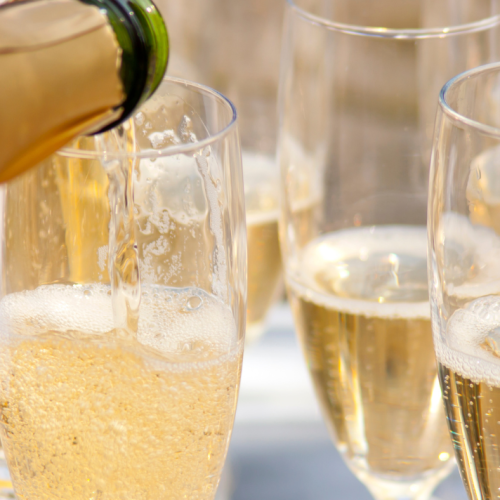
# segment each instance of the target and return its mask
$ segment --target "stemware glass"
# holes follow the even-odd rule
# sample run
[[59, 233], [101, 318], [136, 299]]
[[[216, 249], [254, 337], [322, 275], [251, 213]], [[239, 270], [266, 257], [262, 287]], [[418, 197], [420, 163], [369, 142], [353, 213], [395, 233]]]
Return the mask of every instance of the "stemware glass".
[[243, 186], [235, 108], [222, 95], [203, 86], [168, 78], [126, 125], [100, 136], [82, 138], [27, 173], [3, 186], [0, 216], [2, 236], [0, 322], [0, 435], [16, 493], [19, 498], [102, 499], [111, 498], [166, 499], [191, 498], [213, 500], [227, 451], [237, 400], [244, 338], [246, 283], [246, 247]]
[[499, 17], [493, 16], [494, 2], [442, 2], [382, 0], [375, 9], [368, 3], [345, 0], [287, 0], [279, 103], [280, 117], [279, 158], [282, 175], [280, 234], [286, 284], [297, 330], [323, 413], [332, 435], [348, 465], [377, 499], [425, 499], [452, 467], [452, 450], [447, 434], [433, 349], [427, 286], [426, 216], [428, 171], [437, 94], [449, 77], [476, 64], [498, 58]]
[[181, 2], [159, 0], [158, 7], [167, 19], [174, 19], [169, 25], [169, 31], [173, 46], [180, 47], [172, 56], [169, 72], [173, 75], [192, 78], [211, 86], [229, 97], [238, 109], [246, 205], [246, 214], [248, 249], [248, 289], [246, 342], [253, 342], [264, 332], [266, 315], [270, 308], [279, 298], [283, 291], [280, 253], [278, 235], [279, 197], [279, 170], [275, 158], [277, 129], [276, 106], [278, 87], [281, 32], [284, 3], [280, 0], [185, 0]]
[[500, 487], [500, 206], [500, 64], [491, 64], [472, 70], [458, 76], [447, 83], [440, 94], [431, 165], [429, 196], [429, 270], [432, 325], [439, 374], [449, 429], [462, 479], [470, 499], [498, 499]]

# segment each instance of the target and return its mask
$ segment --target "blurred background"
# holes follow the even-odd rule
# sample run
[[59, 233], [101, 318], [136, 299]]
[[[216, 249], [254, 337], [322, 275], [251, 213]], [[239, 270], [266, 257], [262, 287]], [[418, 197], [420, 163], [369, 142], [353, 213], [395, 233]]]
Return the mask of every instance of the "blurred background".
[[[245, 181], [249, 246], [249, 295], [246, 351], [244, 361], [238, 410], [228, 458], [216, 500], [368, 500], [372, 497], [345, 465], [327, 433], [295, 333], [290, 309], [283, 296], [277, 235], [279, 176], [275, 160], [277, 124], [276, 108], [282, 29], [285, 0], [157, 0], [157, 4], [167, 22], [171, 40], [171, 57], [167, 73], [209, 85], [230, 98], [238, 109]], [[389, 15], [391, 25], [415, 25], [416, 1], [408, 1], [405, 10], [384, 9], [384, 1], [378, 1], [376, 10], [385, 21]], [[463, 500], [467, 498], [456, 469], [437, 489], [435, 496], [444, 500]], [[373, 0], [355, 1], [356, 13], [373, 8]]]

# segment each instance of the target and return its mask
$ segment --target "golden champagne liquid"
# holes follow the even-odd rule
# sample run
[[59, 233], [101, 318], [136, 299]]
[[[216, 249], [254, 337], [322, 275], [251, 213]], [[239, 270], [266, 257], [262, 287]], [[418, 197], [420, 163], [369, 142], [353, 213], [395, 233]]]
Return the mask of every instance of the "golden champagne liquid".
[[107, 154], [113, 151], [121, 155], [115, 159], [103, 159], [102, 162], [109, 181], [108, 198], [111, 209], [110, 216], [108, 249], [109, 255], [108, 270], [110, 278], [115, 328], [121, 331], [123, 335], [133, 338], [137, 335], [141, 289], [139, 270], [139, 261], [136, 242], [133, 187], [134, 159], [124, 156], [130, 151], [135, 151], [135, 130], [132, 122], [128, 122], [127, 127], [121, 125], [107, 133], [94, 137], [96, 149]]
[[325, 235], [309, 243], [296, 261], [291, 261], [286, 280], [296, 326], [324, 415], [339, 449], [353, 469], [368, 485], [375, 479], [386, 481], [424, 482], [440, 473], [444, 475], [449, 468], [451, 445], [447, 434], [433, 348], [428, 301], [426, 259], [426, 229], [422, 227], [382, 226], [355, 228]]
[[281, 259], [278, 232], [279, 200], [278, 201], [279, 184], [277, 176], [277, 167], [274, 160], [265, 156], [243, 152], [243, 162], [245, 185], [247, 236], [248, 274], [247, 317], [246, 339], [250, 342], [256, 339], [263, 331], [265, 318], [269, 309], [278, 298], [281, 290]]
[[500, 297], [491, 295], [471, 301], [463, 308], [456, 311], [449, 320], [445, 336], [435, 331], [436, 352], [439, 365], [439, 371], [448, 423], [461, 476], [470, 498], [474, 500], [491, 500], [498, 499], [500, 488], [500, 337], [498, 332], [500, 325]]
[[103, 285], [45, 285], [31, 291], [10, 294], [0, 302], [1, 334], [1, 401], [2, 439], [18, 499], [102, 499], [135, 498], [148, 499], [213, 499], [225, 457], [235, 411], [242, 352], [231, 310], [218, 299], [201, 290], [154, 287], [143, 287], [137, 340], [124, 339], [114, 328], [110, 287]]
[[[190, 210], [190, 216], [170, 210], [169, 201], [176, 202], [176, 195], [189, 202], [185, 192], [166, 181], [171, 171], [147, 159], [139, 165], [122, 156], [87, 159], [64, 150], [8, 184], [5, 215], [9, 229], [5, 245], [7, 295], [0, 303], [0, 380], [6, 381], [1, 390], [1, 436], [18, 498], [102, 499], [135, 498], [187, 498], [211, 500], [215, 493], [230, 437], [237, 397], [242, 350], [232, 312], [220, 298], [202, 291], [215, 282], [210, 266], [212, 255], [206, 249], [216, 238], [209, 223], [201, 182], [193, 183], [193, 199], [202, 201], [199, 210]], [[133, 149], [134, 134], [132, 128], [116, 137], [79, 139], [78, 147], [83, 150], [103, 149], [112, 153]], [[179, 163], [180, 183], [195, 176], [197, 162]], [[199, 277], [198, 288], [184, 288]], [[136, 187], [136, 204], [132, 204], [132, 186]], [[171, 281], [177, 288], [156, 285]], [[137, 280], [140, 259], [141, 282]]]
[[252, 342], [259, 334], [268, 310], [277, 298], [281, 277], [281, 259], [278, 234], [278, 222], [276, 213], [253, 214], [247, 214], [248, 281], [247, 310], [247, 340]]

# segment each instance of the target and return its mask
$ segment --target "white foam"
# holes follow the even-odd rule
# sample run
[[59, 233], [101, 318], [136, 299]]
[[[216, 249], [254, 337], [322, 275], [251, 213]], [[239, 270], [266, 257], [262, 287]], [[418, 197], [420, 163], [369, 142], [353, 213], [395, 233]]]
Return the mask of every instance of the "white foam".
[[0, 302], [0, 328], [3, 335], [13, 333], [38, 335], [48, 330], [67, 331], [82, 331], [90, 335], [101, 335], [113, 329], [114, 323], [110, 287], [105, 285], [81, 286], [57, 285], [45, 285], [31, 291], [27, 291], [6, 295]]
[[[391, 225], [384, 226], [371, 226], [351, 228], [326, 234], [310, 243], [303, 251], [301, 259], [309, 265], [309, 259], [315, 254], [319, 252], [326, 262], [334, 262], [342, 259], [353, 258], [365, 259], [367, 255], [378, 253], [393, 253], [425, 258], [427, 254], [427, 229], [423, 226]], [[323, 265], [316, 258], [311, 264]]]
[[[495, 329], [500, 328], [500, 296], [486, 296], [469, 303], [465, 308], [459, 309], [452, 315], [448, 322], [444, 334], [434, 327], [434, 341], [438, 361], [459, 374], [476, 382], [484, 382], [493, 386], [500, 386], [500, 359], [491, 349], [498, 339], [500, 345], [500, 329], [497, 333]], [[485, 347], [489, 343], [490, 347]]]
[[[142, 292], [137, 340], [142, 344], [153, 348], [162, 353], [177, 352], [180, 346], [191, 345], [200, 342], [226, 351], [237, 343], [237, 330], [230, 308], [215, 297], [198, 288], [172, 288], [149, 286], [144, 286]], [[80, 332], [82, 336], [104, 336], [113, 330], [114, 326], [111, 294], [109, 286], [95, 284], [93, 285], [44, 285], [34, 290], [10, 294], [4, 297], [0, 302], [0, 335], [5, 338], [11, 335], [37, 336], [50, 331], [64, 333]]]
[[287, 283], [294, 293], [309, 302], [331, 309], [339, 311], [346, 314], [359, 315], [371, 318], [426, 320], [430, 319], [430, 315], [429, 302], [389, 302], [381, 303], [373, 301], [352, 299], [348, 299], [324, 293], [317, 292], [306, 286], [302, 285], [288, 277]]
[[250, 212], [246, 213], [246, 219], [247, 227], [256, 226], [271, 223], [277, 223], [279, 218], [279, 211], [274, 211]]
[[137, 212], [142, 218], [146, 218], [153, 224], [163, 216], [162, 212], [168, 209], [169, 216], [175, 224], [188, 224], [192, 222], [198, 223], [206, 217], [206, 205], [202, 186], [198, 186], [195, 180], [199, 177], [196, 159], [188, 155], [179, 154], [170, 156], [155, 158], [145, 158], [141, 159], [134, 173], [134, 204]]
[[150, 287], [147, 297], [143, 292], [140, 314], [138, 340], [142, 343], [163, 352], [175, 351], [181, 345], [202, 342], [215, 346], [222, 350], [226, 350], [236, 343], [237, 333], [235, 322], [230, 308], [218, 298], [200, 289], [192, 288], [180, 289], [170, 288]]
[[306, 300], [325, 307], [346, 313], [379, 318], [430, 319], [429, 301], [409, 302], [379, 302], [368, 300], [341, 297], [319, 290], [314, 276], [323, 275], [327, 267], [345, 259], [358, 259], [363, 262], [372, 254], [381, 253], [390, 254], [391, 252], [425, 259], [427, 252], [427, 233], [425, 227], [415, 226], [399, 226], [395, 225], [352, 228], [327, 234], [309, 243], [302, 251], [296, 261], [290, 263], [287, 270], [287, 283], [293, 291]]

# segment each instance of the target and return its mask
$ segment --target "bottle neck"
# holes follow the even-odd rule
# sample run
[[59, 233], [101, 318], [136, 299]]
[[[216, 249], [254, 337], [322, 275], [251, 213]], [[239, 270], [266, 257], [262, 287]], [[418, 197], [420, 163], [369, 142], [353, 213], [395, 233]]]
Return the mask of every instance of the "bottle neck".
[[167, 30], [164, 22], [154, 3], [150, 0], [80, 0], [85, 3], [96, 6], [104, 11], [115, 34], [122, 51], [121, 57], [122, 61], [120, 71], [120, 75], [124, 88], [126, 99], [122, 106], [123, 111], [119, 119], [99, 131], [109, 130], [129, 117], [139, 105], [152, 95], [162, 80], [167, 66], [169, 46]]

